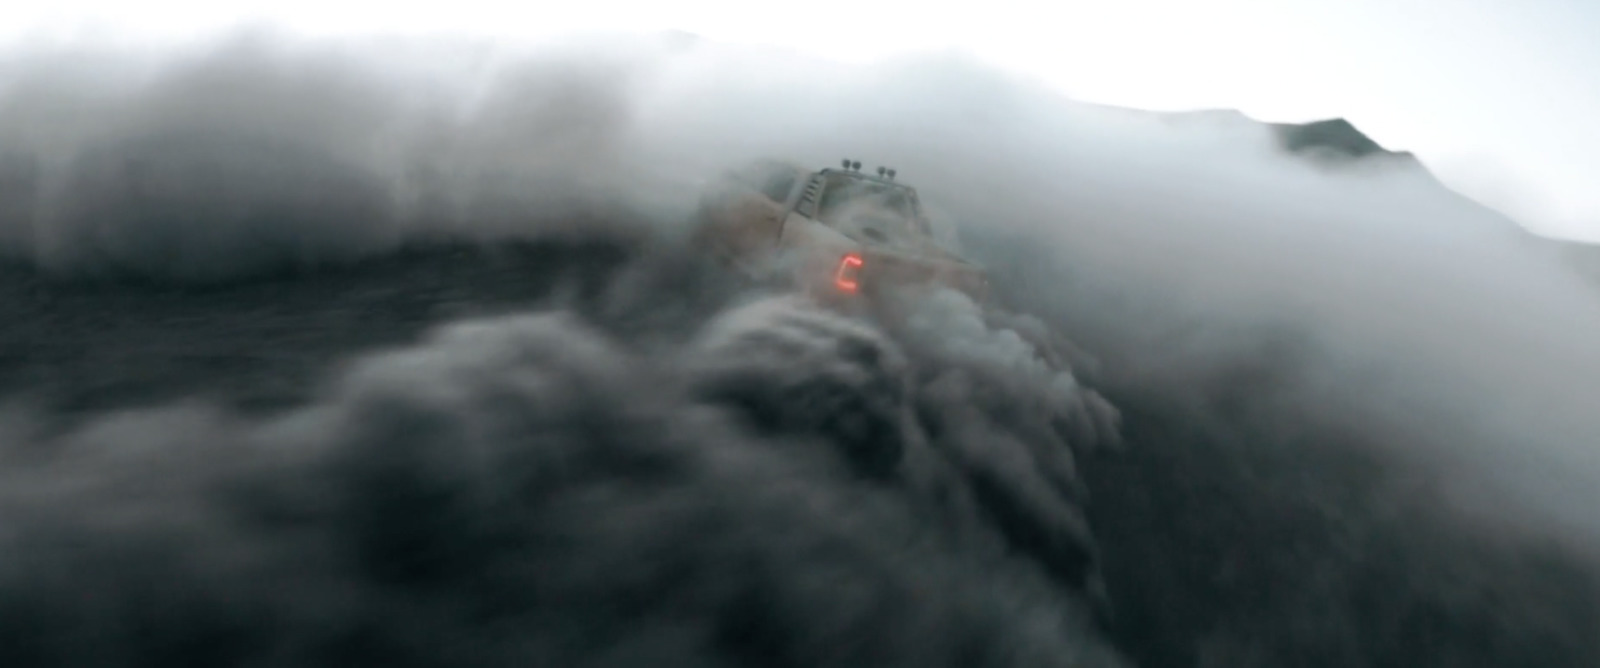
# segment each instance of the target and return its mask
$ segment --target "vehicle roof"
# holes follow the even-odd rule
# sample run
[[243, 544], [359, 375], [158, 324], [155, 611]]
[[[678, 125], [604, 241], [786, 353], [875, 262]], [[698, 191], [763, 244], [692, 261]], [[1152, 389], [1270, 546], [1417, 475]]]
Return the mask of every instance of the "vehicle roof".
[[908, 190], [915, 190], [915, 187], [887, 178], [864, 172], [852, 170], [845, 170], [840, 168], [828, 167], [817, 171], [821, 174], [840, 174], [855, 178], [880, 184], [892, 186]]
[[746, 162], [735, 170], [739, 172], [776, 170], [793, 171], [799, 173], [813, 173], [827, 175], [839, 175], [883, 185], [914, 191], [915, 187], [892, 179], [857, 170], [848, 170], [836, 167], [827, 167], [820, 169], [813, 169], [792, 160], [777, 158], [756, 158]]

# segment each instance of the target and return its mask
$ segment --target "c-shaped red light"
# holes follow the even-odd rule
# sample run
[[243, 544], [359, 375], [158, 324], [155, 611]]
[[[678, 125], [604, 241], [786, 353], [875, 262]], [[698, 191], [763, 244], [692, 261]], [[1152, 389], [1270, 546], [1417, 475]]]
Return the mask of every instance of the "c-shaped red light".
[[864, 261], [858, 254], [851, 253], [843, 256], [838, 266], [835, 277], [835, 286], [842, 291], [853, 293], [859, 291], [859, 273]]

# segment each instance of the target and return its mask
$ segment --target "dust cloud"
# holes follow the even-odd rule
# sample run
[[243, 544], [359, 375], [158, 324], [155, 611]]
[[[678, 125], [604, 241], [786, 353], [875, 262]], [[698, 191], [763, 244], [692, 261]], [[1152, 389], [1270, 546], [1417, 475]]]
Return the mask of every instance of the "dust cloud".
[[[1586, 554], [1600, 534], [1590, 512], [1600, 468], [1594, 444], [1600, 301], [1591, 287], [1518, 243], [1518, 234], [1400, 160], [1329, 166], [1284, 155], [1266, 128], [1233, 113], [1173, 117], [1079, 104], [957, 57], [927, 57], [858, 68], [684, 39], [574, 42], [544, 49], [499, 50], [466, 45], [336, 44], [250, 37], [177, 54], [10, 53], [0, 101], [0, 251], [57, 279], [222, 284], [340, 265], [429, 243], [619, 238], [653, 250], [597, 304], [579, 297], [567, 312], [457, 325], [414, 347], [372, 358], [305, 406], [266, 421], [213, 407], [133, 411], [54, 435], [8, 420], [6, 618], [39, 631], [15, 635], [11, 665], [202, 657], [214, 663], [259, 656], [290, 663], [546, 664], [845, 665], [1119, 665], [1092, 619], [1146, 665], [1273, 665], [1315, 655], [1330, 665], [1524, 665], [1543, 655], [1572, 666], [1593, 655], [1594, 606], [1529, 592], [1594, 591]], [[668, 281], [699, 186], [733, 163], [771, 155], [827, 166], [847, 157], [895, 168], [951, 223], [964, 252], [991, 268], [1009, 314], [985, 314], [954, 295], [920, 295], [900, 323], [861, 323], [713, 285]], [[1463, 649], [1444, 651], [1395, 631], [1421, 625]], [[166, 614], [129, 627], [130, 609]], [[1506, 620], [1545, 614], [1548, 629]]]

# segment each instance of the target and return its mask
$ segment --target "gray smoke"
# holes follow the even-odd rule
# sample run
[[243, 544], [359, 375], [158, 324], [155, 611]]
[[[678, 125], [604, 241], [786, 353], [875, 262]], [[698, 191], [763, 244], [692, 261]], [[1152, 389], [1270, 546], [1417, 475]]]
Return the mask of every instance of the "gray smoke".
[[[1074, 103], [958, 59], [924, 59], [859, 69], [701, 43], [580, 44], [524, 53], [429, 45], [398, 48], [246, 40], [180, 55], [14, 54], [0, 96], [0, 251], [58, 275], [207, 282], [340, 264], [446, 240], [647, 238], [661, 250], [601, 292], [565, 297], [588, 324], [540, 320], [474, 325], [369, 364], [309, 405], [265, 422], [214, 408], [131, 413], [60, 437], [33, 415], [8, 421], [7, 619], [21, 624], [12, 665], [138, 657], [266, 657], [288, 663], [762, 663], [794, 665], [1098, 663], [1080, 598], [1134, 604], [1120, 634], [1153, 665], [1442, 665], [1580, 665], [1593, 654], [1590, 562], [1562, 551], [1594, 544], [1594, 389], [1600, 302], [1589, 287], [1407, 165], [1318, 166], [1280, 154], [1263, 128], [1230, 114], [1170, 119]], [[901, 320], [851, 323], [785, 300], [740, 302], [734, 289], [679, 265], [680, 224], [704, 180], [740, 160], [771, 155], [826, 166], [845, 156], [893, 167], [955, 222], [963, 250], [991, 268], [1013, 315], [981, 312], [951, 294], [908, 296]]]
[[[260, 422], [199, 406], [113, 415], [52, 440], [7, 440], [0, 615], [9, 631], [0, 646], [6, 665], [166, 665], [170, 664], [399, 665], [1122, 665], [1095, 635], [1082, 604], [1040, 583], [1035, 569], [960, 532], [982, 526], [939, 505], [932, 486], [961, 487], [962, 477], [911, 432], [905, 371], [892, 344], [868, 330], [807, 309], [757, 305], [748, 334], [783, 338], [785, 318], [822, 328], [813, 337], [877, 350], [885, 367], [848, 354], [818, 355], [814, 374], [835, 383], [827, 407], [795, 400], [788, 432], [750, 425], [747, 397], [689, 391], [740, 374], [745, 392], [770, 395], [793, 390], [794, 373], [766, 376], [790, 350], [750, 348], [694, 375], [626, 353], [571, 315], [554, 313], [454, 324], [416, 346], [364, 358], [311, 404]], [[835, 466], [856, 461], [864, 428], [896, 455], [873, 457], [874, 474], [924, 478], [904, 489], [839, 475]], [[740, 345], [709, 333], [710, 347]]]
[[[90, 52], [78, 67], [35, 65], [21, 53], [10, 63], [14, 78], [0, 93], [0, 188], [9, 195], [0, 216], [0, 249], [61, 274], [206, 281], [233, 279], [298, 267], [332, 265], [391, 251], [405, 242], [429, 238], [490, 239], [562, 233], [560, 221], [587, 212], [627, 209], [616, 188], [627, 181], [620, 152], [631, 129], [628, 68], [597, 57], [574, 62], [570, 54], [558, 53], [491, 67], [446, 48], [372, 53], [249, 37], [196, 53], [143, 55], [137, 78], [109, 67], [130, 54]], [[416, 66], [397, 70], [381, 57], [428, 57], [450, 65], [444, 75]], [[488, 67], [489, 74], [462, 77]]]

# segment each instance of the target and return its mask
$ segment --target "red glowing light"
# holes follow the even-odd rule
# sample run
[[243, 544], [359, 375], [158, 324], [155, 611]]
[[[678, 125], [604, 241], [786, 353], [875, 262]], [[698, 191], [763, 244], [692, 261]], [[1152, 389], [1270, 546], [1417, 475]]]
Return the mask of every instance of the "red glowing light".
[[856, 292], [859, 288], [859, 272], [864, 262], [859, 255], [852, 253], [844, 256], [841, 260], [835, 275], [835, 286], [843, 292]]

